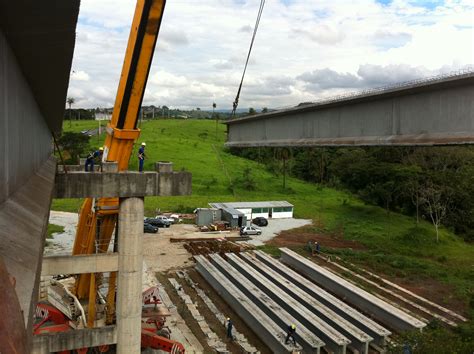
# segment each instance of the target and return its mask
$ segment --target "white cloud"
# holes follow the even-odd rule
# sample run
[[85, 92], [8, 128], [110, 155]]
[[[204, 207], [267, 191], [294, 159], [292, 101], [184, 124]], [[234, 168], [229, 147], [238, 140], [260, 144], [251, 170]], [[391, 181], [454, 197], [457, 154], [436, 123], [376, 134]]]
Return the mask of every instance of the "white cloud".
[[84, 71], [73, 71], [71, 75], [71, 79], [77, 81], [89, 81], [90, 78], [88, 74]]
[[[433, 5], [427, 1], [395, 0], [384, 6], [374, 0], [290, 0], [275, 0], [266, 2], [240, 98], [240, 107], [276, 107], [295, 104], [350, 90], [383, 85], [417, 77], [453, 70], [474, 63], [474, 35], [473, 26], [474, 6], [470, 0], [447, 0]], [[259, 5], [259, 1], [204, 0], [200, 1], [168, 1], [166, 7], [154, 58], [144, 99], [144, 104], [164, 105], [187, 108], [212, 106], [213, 101], [221, 108], [231, 108], [241, 77]], [[82, 0], [71, 80], [68, 95], [76, 98], [76, 107], [113, 106], [136, 0]]]

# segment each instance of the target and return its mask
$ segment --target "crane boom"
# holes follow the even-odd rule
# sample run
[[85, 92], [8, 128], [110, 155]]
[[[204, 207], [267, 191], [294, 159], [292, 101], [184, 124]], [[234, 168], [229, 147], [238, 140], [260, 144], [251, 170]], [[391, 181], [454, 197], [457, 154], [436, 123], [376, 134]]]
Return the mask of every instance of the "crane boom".
[[[106, 128], [107, 133], [104, 145], [103, 161], [112, 161], [117, 162], [119, 171], [127, 170], [134, 144], [140, 134], [137, 124], [144, 93], [152, 61], [154, 51], [164, 11], [166, 0], [137, 0], [136, 6], [114, 107], [111, 121]], [[116, 227], [119, 203], [118, 198], [101, 198], [97, 200], [88, 197], [83, 203], [80, 212], [73, 249], [73, 255], [98, 253], [108, 252], [113, 232]], [[95, 302], [98, 283], [96, 274], [81, 274], [76, 278], [75, 293], [79, 299], [89, 299], [88, 326], [93, 327], [95, 318]], [[111, 273], [109, 280], [109, 291], [107, 297], [107, 323], [113, 323], [115, 310], [115, 289], [116, 273]]]

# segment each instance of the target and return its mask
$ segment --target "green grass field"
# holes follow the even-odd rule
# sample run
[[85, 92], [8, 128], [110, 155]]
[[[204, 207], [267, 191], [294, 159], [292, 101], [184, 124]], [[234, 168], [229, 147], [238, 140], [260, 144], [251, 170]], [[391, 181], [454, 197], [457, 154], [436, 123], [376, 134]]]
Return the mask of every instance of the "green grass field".
[[[362, 264], [386, 274], [411, 279], [434, 279], [453, 288], [456, 296], [467, 305], [473, 297], [474, 287], [474, 245], [467, 244], [448, 230], [441, 229], [440, 242], [436, 243], [434, 229], [430, 223], [423, 221], [416, 228], [413, 218], [393, 213], [388, 214], [383, 208], [366, 205], [356, 197], [348, 193], [308, 183], [292, 178], [287, 178], [287, 190], [282, 190], [282, 178], [267, 171], [263, 165], [230, 154], [224, 149], [225, 126], [219, 124], [217, 132], [215, 122], [202, 120], [158, 120], [143, 123], [139, 143], [145, 140], [147, 157], [145, 169], [151, 170], [155, 161], [173, 161], [175, 170], [185, 170], [193, 173], [193, 191], [191, 196], [146, 198], [146, 215], [154, 215], [157, 209], [163, 211], [190, 212], [198, 207], [206, 207], [209, 202], [276, 200], [286, 200], [295, 205], [295, 217], [317, 220], [316, 232], [333, 232], [341, 229], [345, 238], [358, 241], [367, 247], [366, 251], [344, 250], [326, 250], [356, 263]], [[80, 200], [54, 200], [52, 209], [76, 212], [80, 204]], [[238, 180], [242, 178], [244, 168], [250, 168], [257, 187], [252, 191], [246, 190], [239, 185]], [[96, 126], [97, 122], [73, 122], [73, 130], [82, 130]], [[137, 144], [130, 162], [130, 170], [137, 170]], [[69, 130], [69, 122], [65, 121], [65, 128]], [[232, 183], [235, 187], [233, 193], [229, 187]], [[92, 145], [98, 140], [94, 136]]]

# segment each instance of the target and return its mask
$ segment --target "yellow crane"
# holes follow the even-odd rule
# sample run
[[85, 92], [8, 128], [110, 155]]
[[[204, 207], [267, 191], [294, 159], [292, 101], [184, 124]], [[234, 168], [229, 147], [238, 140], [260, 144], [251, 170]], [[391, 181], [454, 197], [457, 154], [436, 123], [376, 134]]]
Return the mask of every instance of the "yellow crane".
[[[134, 145], [140, 134], [140, 130], [137, 126], [139, 114], [161, 22], [166, 0], [138, 0], [136, 6], [127, 47], [111, 121], [106, 128], [107, 134], [104, 145], [103, 161], [112, 161], [117, 162], [119, 171], [127, 170]], [[117, 222], [119, 202], [118, 198], [102, 198], [98, 199], [88, 198], [82, 203], [73, 249], [73, 255], [100, 253], [108, 252], [114, 230], [117, 226]], [[87, 324], [90, 328], [94, 325], [96, 313], [96, 299], [98, 280], [96, 274], [81, 274], [76, 279], [74, 291], [78, 299], [89, 299]], [[114, 323], [115, 305], [116, 272], [112, 272], [109, 279], [106, 312], [106, 324]]]

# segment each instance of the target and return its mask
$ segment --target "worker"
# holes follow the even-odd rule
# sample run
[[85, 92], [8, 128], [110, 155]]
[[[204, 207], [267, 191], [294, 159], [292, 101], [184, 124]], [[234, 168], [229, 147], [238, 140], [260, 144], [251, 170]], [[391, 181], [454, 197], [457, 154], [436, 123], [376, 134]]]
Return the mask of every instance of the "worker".
[[[96, 157], [97, 159], [98, 157], [100, 162], [102, 157], [103, 151], [103, 147], [100, 147], [99, 150], [92, 152], [91, 151], [86, 159], [85, 168], [86, 173], [87, 172], [89, 171], [93, 172], [94, 170], [94, 164]], [[88, 168], [90, 165], [90, 169]]]
[[315, 245], [316, 253], [319, 254], [320, 254], [320, 245], [316, 240]]
[[288, 326], [287, 333], [287, 338], [286, 336], [285, 344], [288, 344], [289, 339], [291, 338], [293, 340], [293, 344], [296, 346], [295, 334], [296, 330], [296, 326], [293, 324], [292, 324]]
[[227, 338], [231, 340], [231, 341], [233, 340], [232, 331], [233, 327], [233, 323], [230, 318], [227, 318], [227, 322], [226, 326], [227, 332]]
[[142, 141], [141, 146], [138, 151], [139, 168], [139, 172], [141, 172], [143, 171], [143, 167], [145, 158], [146, 157], [145, 152], [146, 143]]

